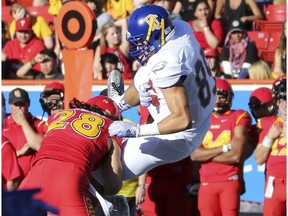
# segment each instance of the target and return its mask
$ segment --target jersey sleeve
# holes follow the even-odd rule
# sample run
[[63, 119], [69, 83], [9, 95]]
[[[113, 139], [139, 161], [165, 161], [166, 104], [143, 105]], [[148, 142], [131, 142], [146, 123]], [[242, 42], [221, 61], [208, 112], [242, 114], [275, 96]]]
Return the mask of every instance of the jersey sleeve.
[[[165, 88], [170, 87], [176, 84], [179, 80], [183, 74], [181, 67], [180, 56], [175, 56], [169, 55], [171, 56], [165, 56], [165, 59], [161, 59], [155, 63], [152, 65], [148, 65], [152, 68], [151, 69], [150, 77], [153, 82], [153, 86], [154, 85], [159, 88]], [[154, 61], [155, 62], [155, 58]]]
[[237, 115], [238, 117], [236, 119], [236, 126], [246, 126], [246, 127], [250, 128], [252, 124], [252, 120], [250, 114], [247, 112], [243, 110], [238, 110], [237, 113], [238, 111]]

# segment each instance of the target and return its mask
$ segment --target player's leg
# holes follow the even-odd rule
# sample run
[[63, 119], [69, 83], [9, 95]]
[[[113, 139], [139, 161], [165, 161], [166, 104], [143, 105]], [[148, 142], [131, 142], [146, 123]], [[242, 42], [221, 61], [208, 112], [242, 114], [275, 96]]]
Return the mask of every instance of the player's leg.
[[137, 138], [130, 138], [125, 140], [123, 144], [124, 148], [122, 151], [122, 156], [121, 160], [123, 169], [122, 177], [124, 180], [128, 179], [132, 179], [143, 174], [157, 166], [164, 164], [175, 162], [181, 160], [190, 155], [192, 151], [196, 149], [201, 143], [209, 127], [210, 119], [203, 120], [202, 124], [195, 128], [190, 129], [190, 131], [186, 131], [172, 134], [152, 136], [145, 136]]
[[239, 180], [233, 180], [235, 181], [231, 181], [223, 182], [224, 189], [221, 193], [220, 198], [222, 214], [224, 216], [237, 216], [239, 215], [240, 203], [240, 199], [241, 185]]
[[[274, 182], [274, 190], [271, 198], [269, 198], [265, 197], [264, 202], [264, 215], [271, 216], [285, 215], [286, 213], [286, 179], [278, 178], [276, 178]], [[266, 182], [266, 187], [264, 188], [267, 188], [267, 184]]]
[[222, 216], [221, 212], [220, 203], [220, 191], [224, 189], [221, 186], [220, 184], [220, 188], [218, 183], [203, 183], [203, 181], [200, 185], [199, 191], [198, 194], [198, 208], [200, 212], [201, 215], [210, 216]]

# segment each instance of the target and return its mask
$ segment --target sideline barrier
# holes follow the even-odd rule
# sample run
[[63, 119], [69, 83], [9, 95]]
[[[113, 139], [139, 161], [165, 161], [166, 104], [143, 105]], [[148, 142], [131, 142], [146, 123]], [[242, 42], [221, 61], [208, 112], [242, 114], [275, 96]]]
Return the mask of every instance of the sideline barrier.
[[[258, 166], [255, 161], [253, 155], [245, 161], [244, 168], [244, 176], [246, 184], [246, 193], [241, 196], [241, 200], [244, 200], [256, 202], [263, 202], [264, 194], [264, 172], [265, 166]], [[40, 118], [41, 118], [42, 114], [42, 110], [41, 106], [39, 102], [40, 93], [44, 88], [45, 85], [52, 81], [50, 80], [2, 80], [2, 91], [6, 99], [6, 106], [8, 114], [10, 111], [8, 104], [8, 96], [10, 91], [16, 87], [20, 87], [28, 91], [30, 96], [31, 104], [29, 109], [32, 114]], [[272, 86], [273, 80], [228, 80], [231, 84], [234, 91], [234, 97], [233, 102], [232, 109], [244, 109], [250, 113], [248, 105], [249, 97], [251, 92], [256, 89], [260, 87], [266, 87], [271, 88]], [[92, 90], [92, 95], [94, 96], [99, 95], [101, 91], [107, 87], [107, 80], [101, 80], [99, 81], [93, 81]], [[133, 108], [124, 112], [123, 111], [123, 116], [135, 122], [139, 122], [139, 116], [137, 112], [137, 107]], [[131, 80], [124, 80], [125, 88], [133, 82]], [[60, 80], [60, 82], [64, 83], [64, 80]], [[44, 119], [48, 118], [44, 115]], [[253, 118], [253, 124], [255, 121]]]

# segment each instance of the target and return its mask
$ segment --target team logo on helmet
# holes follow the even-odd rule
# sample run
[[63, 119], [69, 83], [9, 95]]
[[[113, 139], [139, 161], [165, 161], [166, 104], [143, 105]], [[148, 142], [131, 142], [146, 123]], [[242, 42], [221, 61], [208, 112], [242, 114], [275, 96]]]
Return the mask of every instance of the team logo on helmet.
[[[154, 14], [151, 14], [147, 15], [144, 19], [144, 21], [148, 24], [151, 29], [151, 31], [158, 30], [162, 29], [161, 28], [161, 23], [157, 20], [158, 16], [159, 15]], [[151, 26], [151, 22], [153, 23]]]

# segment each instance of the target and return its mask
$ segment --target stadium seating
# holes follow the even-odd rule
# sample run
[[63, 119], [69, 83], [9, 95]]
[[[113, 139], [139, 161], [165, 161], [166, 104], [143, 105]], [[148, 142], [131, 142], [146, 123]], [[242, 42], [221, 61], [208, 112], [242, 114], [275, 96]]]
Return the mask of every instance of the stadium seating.
[[248, 31], [248, 35], [251, 40], [254, 41], [258, 49], [266, 49], [264, 50], [268, 49], [268, 45], [270, 36], [269, 32], [252, 31]]
[[276, 32], [277, 32], [281, 31], [283, 24], [286, 20], [286, 4], [280, 4], [276, 5], [270, 4], [272, 5], [268, 5], [266, 10], [265, 13], [266, 20], [258, 20], [254, 21], [253, 25], [253, 29], [256, 31]]
[[270, 37], [270, 33], [268, 32], [250, 31], [247, 32], [249, 37], [255, 44], [258, 49], [258, 55], [260, 58], [264, 58], [262, 56], [262, 50], [267, 50], [268, 48], [269, 41]]
[[275, 51], [277, 48], [280, 40], [281, 34], [281, 32], [271, 32], [270, 35], [268, 46], [269, 47], [265, 50], [261, 50], [261, 54], [264, 60], [268, 62], [273, 63], [274, 61]]

